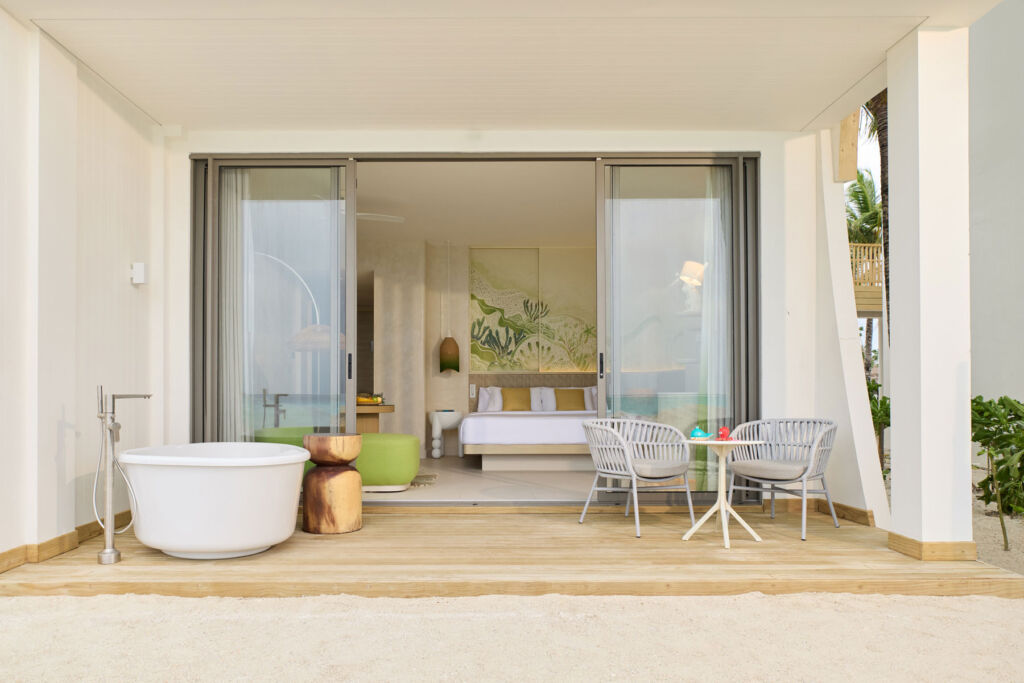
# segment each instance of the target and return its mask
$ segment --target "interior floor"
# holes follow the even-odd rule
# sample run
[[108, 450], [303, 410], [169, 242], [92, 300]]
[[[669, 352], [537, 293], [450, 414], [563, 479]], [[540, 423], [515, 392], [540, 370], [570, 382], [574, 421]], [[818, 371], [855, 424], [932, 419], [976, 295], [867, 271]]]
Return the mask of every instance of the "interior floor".
[[436, 475], [434, 482], [427, 485], [414, 485], [402, 492], [364, 493], [363, 500], [366, 505], [395, 504], [456, 504], [460, 505], [473, 504], [489, 505], [508, 504], [541, 504], [546, 505], [569, 504], [583, 504], [593, 482], [593, 473], [576, 471], [534, 471], [494, 472], [481, 470], [480, 456], [446, 456], [438, 459], [428, 458], [420, 460], [420, 475]]

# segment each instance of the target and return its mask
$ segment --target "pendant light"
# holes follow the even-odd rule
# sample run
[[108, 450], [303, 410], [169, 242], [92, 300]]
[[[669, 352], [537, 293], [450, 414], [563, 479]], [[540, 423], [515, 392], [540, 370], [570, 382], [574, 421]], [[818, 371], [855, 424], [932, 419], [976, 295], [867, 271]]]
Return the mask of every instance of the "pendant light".
[[446, 242], [447, 248], [447, 285], [446, 302], [443, 308], [447, 325], [447, 334], [441, 342], [439, 355], [440, 363], [440, 372], [451, 371], [459, 372], [459, 348], [456, 340], [452, 337], [450, 328], [451, 324], [450, 305], [451, 300], [450, 277], [451, 266], [450, 259], [450, 241]]

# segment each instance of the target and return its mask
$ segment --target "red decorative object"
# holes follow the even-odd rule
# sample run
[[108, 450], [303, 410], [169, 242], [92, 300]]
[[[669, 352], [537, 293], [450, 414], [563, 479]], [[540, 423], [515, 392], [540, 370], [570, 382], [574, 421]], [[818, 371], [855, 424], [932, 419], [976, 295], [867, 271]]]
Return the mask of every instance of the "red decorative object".
[[731, 440], [730, 434], [730, 430], [727, 426], [723, 426], [718, 430], [718, 434], [717, 436], [718, 440], [726, 441]]

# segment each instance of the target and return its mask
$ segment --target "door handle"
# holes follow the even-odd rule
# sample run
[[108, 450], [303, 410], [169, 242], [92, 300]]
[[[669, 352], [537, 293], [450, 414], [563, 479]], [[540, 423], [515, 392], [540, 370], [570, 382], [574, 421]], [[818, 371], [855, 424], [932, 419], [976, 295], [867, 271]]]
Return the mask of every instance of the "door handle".
[[350, 352], [347, 356], [347, 379], [352, 381], [353, 375], [353, 357]]
[[598, 369], [599, 379], [604, 379], [605, 374], [604, 365], [604, 352], [598, 354]]

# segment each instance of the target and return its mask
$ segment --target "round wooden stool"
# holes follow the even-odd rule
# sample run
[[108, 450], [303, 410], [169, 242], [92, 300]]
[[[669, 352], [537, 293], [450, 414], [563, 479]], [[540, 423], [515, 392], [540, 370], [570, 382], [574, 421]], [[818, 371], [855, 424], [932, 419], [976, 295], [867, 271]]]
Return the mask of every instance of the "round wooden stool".
[[359, 455], [362, 445], [361, 434], [308, 434], [303, 436], [303, 445], [309, 451], [316, 466], [307, 472], [303, 481], [303, 531], [318, 534], [341, 534], [359, 530], [362, 525], [362, 481], [360, 473], [350, 465]]

